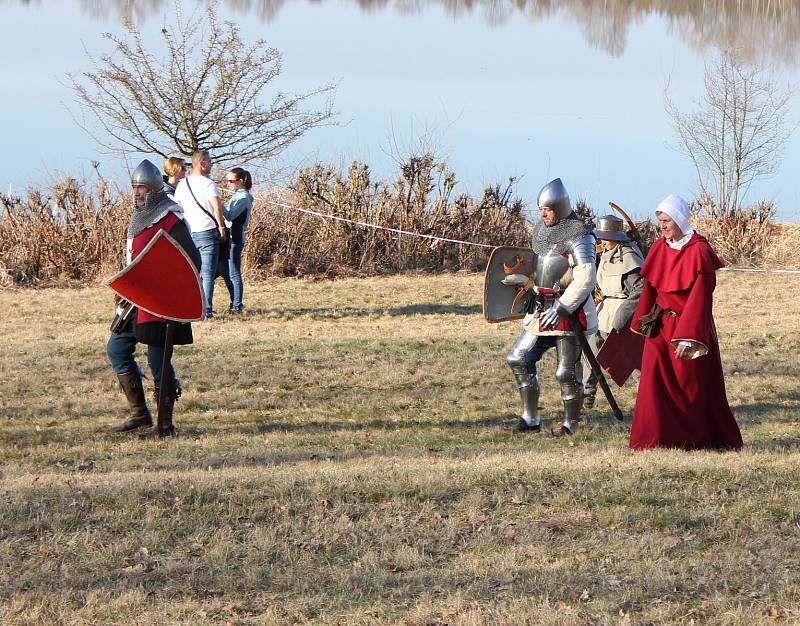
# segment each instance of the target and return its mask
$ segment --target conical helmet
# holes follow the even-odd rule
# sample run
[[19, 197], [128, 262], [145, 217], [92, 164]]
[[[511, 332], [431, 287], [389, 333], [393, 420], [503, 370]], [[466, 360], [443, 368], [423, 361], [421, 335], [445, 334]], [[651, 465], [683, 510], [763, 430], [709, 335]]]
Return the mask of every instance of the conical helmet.
[[135, 185], [145, 186], [149, 192], [153, 192], [160, 191], [163, 187], [163, 180], [161, 172], [158, 167], [145, 158], [136, 168], [133, 173], [131, 179], [131, 186], [137, 186]]
[[566, 218], [572, 211], [572, 209], [568, 193], [560, 178], [557, 178], [547, 183], [541, 190], [538, 195], [537, 204], [538, 207], [548, 207], [554, 210], [559, 220]]

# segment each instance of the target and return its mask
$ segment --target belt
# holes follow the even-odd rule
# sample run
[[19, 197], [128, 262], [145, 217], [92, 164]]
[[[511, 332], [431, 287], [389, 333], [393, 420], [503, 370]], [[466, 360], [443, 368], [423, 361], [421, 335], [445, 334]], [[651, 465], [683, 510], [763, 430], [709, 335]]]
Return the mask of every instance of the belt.
[[666, 309], [663, 311], [663, 315], [669, 317], [676, 317], [680, 316], [680, 313], [672, 310]]

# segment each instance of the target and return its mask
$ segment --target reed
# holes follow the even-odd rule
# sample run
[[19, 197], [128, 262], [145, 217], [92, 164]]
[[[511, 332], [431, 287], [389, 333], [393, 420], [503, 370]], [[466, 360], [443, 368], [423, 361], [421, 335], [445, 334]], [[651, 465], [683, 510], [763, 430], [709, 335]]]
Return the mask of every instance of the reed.
[[780, 231], [773, 229], [774, 205], [769, 202], [759, 202], [744, 208], [731, 211], [720, 211], [712, 200], [703, 196], [692, 204], [693, 224], [696, 230], [706, 237], [719, 256], [729, 264], [747, 267], [761, 267], [768, 258], [773, 265], [783, 265], [792, 257], [788, 255], [784, 258], [776, 257], [773, 250], [780, 246]]
[[437, 271], [482, 270], [491, 249], [457, 244], [437, 245], [430, 238], [414, 237], [293, 212], [275, 205], [270, 201], [282, 201], [287, 204], [351, 220], [423, 234], [491, 245], [525, 245], [527, 240], [523, 202], [513, 196], [513, 178], [505, 185], [488, 186], [479, 198], [455, 193], [456, 176], [431, 153], [407, 160], [396, 179], [373, 182], [368, 165], [354, 162], [345, 173], [317, 165], [301, 171], [288, 191], [263, 194], [254, 209], [250, 224], [249, 244], [245, 252], [245, 263], [252, 271], [281, 276], [306, 275], [375, 275], [413, 270]]
[[[525, 204], [514, 195], [514, 179], [487, 187], [476, 197], [457, 191], [457, 178], [444, 161], [430, 153], [403, 162], [396, 176], [374, 181], [368, 165], [354, 161], [345, 172], [318, 164], [299, 172], [288, 188], [257, 193], [245, 249], [244, 270], [249, 279], [292, 276], [334, 277], [383, 275], [411, 271], [438, 273], [462, 270], [483, 271], [491, 248], [449, 243], [440, 245], [432, 239], [405, 235], [307, 215], [279, 205], [299, 207], [355, 221], [480, 244], [529, 246]], [[99, 177], [94, 181], [65, 178], [45, 190], [30, 189], [23, 195], [0, 194], [0, 287], [92, 284], [123, 267], [125, 229], [132, 207], [130, 194]], [[792, 225], [774, 225], [774, 207], [764, 201], [730, 216], [720, 214], [702, 198], [693, 204], [695, 226], [712, 244], [726, 263], [751, 267], [800, 268], [800, 251]], [[645, 252], [660, 233], [652, 220], [637, 222]], [[592, 208], [578, 199], [575, 210], [590, 226], [596, 217]]]
[[131, 198], [103, 180], [95, 184], [73, 178], [66, 178], [51, 186], [49, 190], [29, 189], [24, 197], [0, 193], [0, 286], [41, 286], [50, 284], [91, 283], [121, 264], [123, 257], [125, 229], [132, 207]]

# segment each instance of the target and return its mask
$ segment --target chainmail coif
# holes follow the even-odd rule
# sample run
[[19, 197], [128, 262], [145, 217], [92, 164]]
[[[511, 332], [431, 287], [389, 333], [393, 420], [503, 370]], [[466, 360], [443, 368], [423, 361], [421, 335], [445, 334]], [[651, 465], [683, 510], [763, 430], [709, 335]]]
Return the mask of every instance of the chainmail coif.
[[532, 237], [532, 248], [537, 255], [559, 254], [571, 252], [573, 244], [592, 230], [572, 211], [567, 217], [560, 220], [552, 226], [546, 226], [542, 220], [535, 225]]
[[145, 207], [139, 208], [135, 207], [128, 224], [127, 231], [127, 237], [132, 238], [146, 228], [152, 225], [165, 217], [168, 212], [172, 211], [181, 214], [181, 207], [167, 196], [167, 192], [163, 191], [151, 192], [146, 195]]

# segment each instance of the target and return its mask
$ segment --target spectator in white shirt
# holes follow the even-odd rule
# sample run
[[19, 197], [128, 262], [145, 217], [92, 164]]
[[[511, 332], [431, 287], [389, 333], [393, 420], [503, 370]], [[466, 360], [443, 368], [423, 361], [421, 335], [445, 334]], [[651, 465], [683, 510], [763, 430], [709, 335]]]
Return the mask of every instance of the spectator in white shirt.
[[192, 155], [192, 170], [189, 175], [180, 180], [174, 194], [174, 200], [183, 207], [185, 221], [191, 230], [192, 238], [201, 256], [201, 277], [203, 290], [205, 297], [205, 314], [207, 318], [213, 317], [213, 293], [219, 258], [220, 243], [226, 237], [218, 186], [207, 176], [211, 173], [212, 162], [209, 152], [201, 149]]

